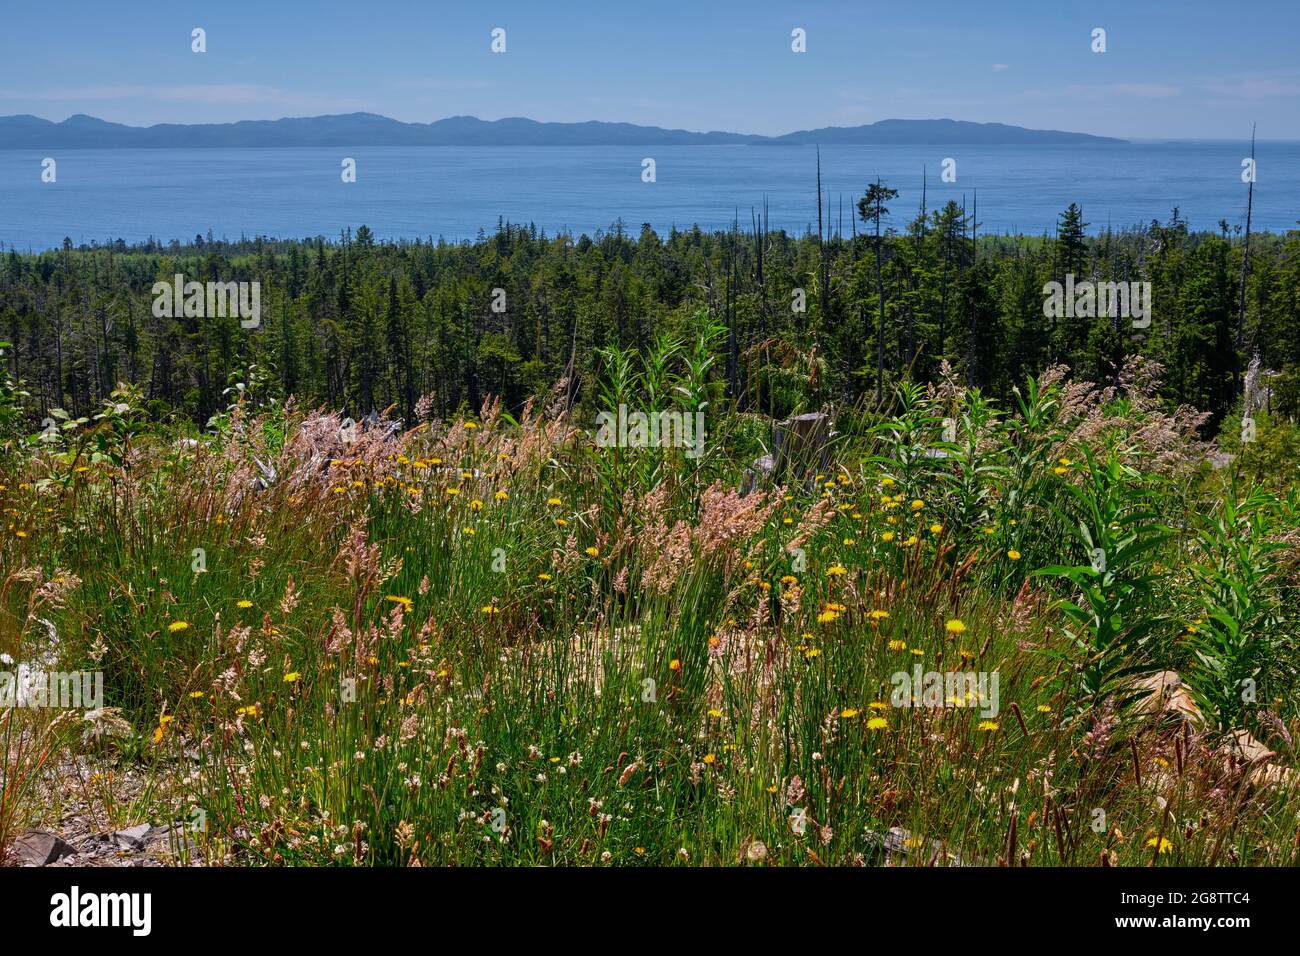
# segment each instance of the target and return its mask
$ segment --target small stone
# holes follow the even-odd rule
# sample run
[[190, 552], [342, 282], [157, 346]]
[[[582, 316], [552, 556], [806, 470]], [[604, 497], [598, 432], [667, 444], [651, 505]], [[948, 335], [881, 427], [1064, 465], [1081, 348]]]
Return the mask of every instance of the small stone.
[[145, 849], [145, 841], [151, 829], [151, 825], [145, 823], [127, 829], [116, 831], [113, 835], [113, 839], [125, 849], [140, 850]]
[[18, 858], [26, 864], [36, 866], [45, 866], [65, 856], [75, 855], [75, 849], [60, 837], [47, 831], [29, 830], [19, 835], [14, 841], [13, 849]]

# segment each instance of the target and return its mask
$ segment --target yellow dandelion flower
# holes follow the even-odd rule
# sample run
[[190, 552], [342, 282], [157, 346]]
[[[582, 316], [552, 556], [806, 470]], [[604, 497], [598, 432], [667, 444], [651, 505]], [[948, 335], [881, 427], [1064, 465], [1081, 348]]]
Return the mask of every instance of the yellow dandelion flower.
[[1006, 553], [1007, 557], [1012, 561], [1016, 561], [1020, 559], [1021, 555], [1019, 551], [1014, 549], [1009, 549]]
[[716, 755], [713, 753], [708, 753], [702, 758], [702, 762], [707, 765], [711, 765], [715, 763], [716, 759]]
[[945, 625], [945, 630], [950, 634], [957, 635], [965, 632], [968, 629], [964, 622], [959, 619], [949, 619]]
[[187, 630], [191, 626], [189, 622], [182, 620], [175, 620], [168, 625], [168, 631], [172, 633], [176, 633]]
[[585, 549], [585, 553], [589, 556], [594, 558], [599, 556], [599, 549], [593, 546], [591, 546]]
[[842, 710], [840, 716], [844, 719], [851, 719], [859, 715], [860, 711], [855, 708], [847, 708]]
[[301, 678], [301, 674], [297, 671], [286, 673], [283, 677], [283, 683], [297, 683]]
[[868, 730], [877, 731], [887, 729], [888, 723], [886, 718], [879, 716], [873, 716], [868, 720], [866, 725]]
[[833, 577], [847, 575], [847, 570], [844, 566], [836, 564], [827, 569], [827, 575]]
[[998, 729], [999, 725], [997, 721], [989, 720], [984, 720], [979, 723], [977, 729], [981, 731], [988, 732], [996, 731]]
[[908, 649], [905, 641], [898, 639], [888, 641], [888, 650], [900, 652]]
[[1152, 837], [1146, 841], [1146, 846], [1152, 848], [1156, 848], [1159, 854], [1164, 854], [1172, 851], [1173, 845], [1171, 841], [1163, 837], [1158, 838]]

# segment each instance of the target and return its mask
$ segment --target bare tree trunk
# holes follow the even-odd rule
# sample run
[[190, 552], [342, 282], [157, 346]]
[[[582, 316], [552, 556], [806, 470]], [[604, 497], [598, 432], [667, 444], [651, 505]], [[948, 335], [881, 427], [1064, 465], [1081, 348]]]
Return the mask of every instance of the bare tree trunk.
[[[1249, 271], [1251, 227], [1252, 221], [1255, 145], [1255, 126], [1252, 125], [1251, 159], [1252, 173], [1248, 188], [1248, 200], [1239, 295], [1239, 310], [1235, 344], [1238, 355], [1243, 357], [1245, 312], [1246, 308], [1246, 290]], [[1240, 378], [1236, 365], [1234, 365], [1234, 378]]]

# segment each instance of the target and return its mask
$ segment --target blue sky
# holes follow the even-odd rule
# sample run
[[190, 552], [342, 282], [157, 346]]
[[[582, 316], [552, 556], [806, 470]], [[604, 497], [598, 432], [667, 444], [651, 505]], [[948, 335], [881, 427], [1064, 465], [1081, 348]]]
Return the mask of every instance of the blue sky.
[[[703, 130], [776, 133], [828, 125], [855, 125], [888, 118], [951, 118], [1140, 138], [1245, 138], [1255, 120], [1264, 139], [1300, 139], [1300, 1], [1124, 0], [916, 0], [774, 3], [758, 0], [448, 3], [435, 0], [225, 0], [221, 3], [69, 0], [57, 5], [7, 3], [0, 26], [0, 114], [29, 113], [57, 120], [79, 112], [130, 124], [214, 122], [368, 110], [408, 121], [429, 121], [455, 114], [562, 121], [597, 119]], [[807, 32], [807, 53], [792, 53], [790, 33], [797, 26]], [[190, 52], [193, 27], [206, 29], [208, 53]], [[507, 53], [490, 52], [490, 31], [506, 29]], [[1092, 28], [1106, 29], [1107, 52], [1090, 51]]]

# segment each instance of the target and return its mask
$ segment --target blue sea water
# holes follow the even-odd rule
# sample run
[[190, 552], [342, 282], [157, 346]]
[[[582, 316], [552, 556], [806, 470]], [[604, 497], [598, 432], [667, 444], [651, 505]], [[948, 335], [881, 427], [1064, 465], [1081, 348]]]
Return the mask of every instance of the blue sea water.
[[[190, 240], [211, 230], [216, 236], [335, 237], [345, 228], [367, 224], [379, 238], [471, 239], [503, 219], [555, 232], [592, 233], [620, 220], [635, 234], [646, 221], [662, 234], [672, 227], [727, 228], [735, 218], [747, 229], [752, 211], [767, 203], [771, 226], [798, 233], [816, 224], [816, 152], [811, 146], [680, 146], [672, 147], [416, 147], [62, 150], [56, 154], [56, 182], [42, 183], [42, 151], [0, 149], [0, 243], [23, 250], [114, 240]], [[1247, 188], [1240, 176], [1249, 144], [1201, 141], [1075, 146], [830, 146], [821, 148], [823, 190], [834, 224], [849, 234], [856, 200], [877, 176], [901, 193], [891, 205], [891, 224], [900, 229], [913, 217], [920, 201], [923, 165], [927, 170], [929, 208], [951, 199], [977, 205], [981, 232], [1049, 233], [1069, 202], [1081, 203], [1090, 232], [1167, 219], [1176, 205], [1194, 229], [1216, 229], [1221, 218], [1236, 226], [1244, 223]], [[1295, 227], [1300, 217], [1300, 142], [1259, 142], [1253, 228], [1277, 231]], [[340, 174], [344, 156], [357, 160], [356, 183], [344, 183]], [[943, 159], [955, 159], [956, 182], [940, 181]], [[643, 158], [654, 158], [656, 182], [643, 182]]]

